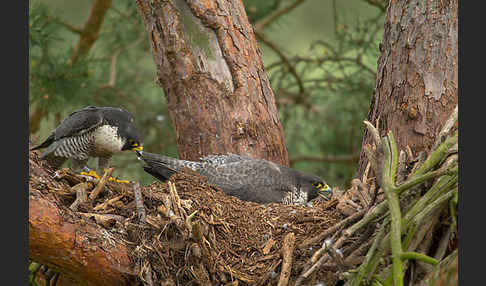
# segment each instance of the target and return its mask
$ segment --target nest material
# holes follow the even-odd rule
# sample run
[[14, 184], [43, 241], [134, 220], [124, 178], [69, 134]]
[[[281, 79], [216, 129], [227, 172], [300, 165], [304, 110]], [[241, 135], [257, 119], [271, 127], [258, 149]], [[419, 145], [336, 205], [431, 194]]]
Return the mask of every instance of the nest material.
[[[139, 219], [133, 192], [133, 184], [106, 183], [105, 188], [94, 201], [83, 202], [76, 206], [81, 218], [94, 220], [112, 233], [122, 234], [124, 240], [133, 243], [132, 259], [140, 268], [140, 278], [148, 284], [152, 281], [166, 281], [167, 285], [223, 285], [229, 283], [233, 285], [246, 285], [277, 284], [281, 270], [283, 253], [282, 249], [285, 236], [292, 232], [295, 238], [292, 254], [292, 264], [289, 279], [290, 285], [298, 277], [312, 256], [323, 245], [321, 240], [309, 244], [309, 239], [318, 235], [343, 219], [343, 215], [336, 209], [337, 199], [327, 202], [316, 200], [309, 206], [286, 205], [275, 203], [263, 205], [244, 201], [226, 195], [221, 191], [209, 185], [204, 177], [190, 170], [186, 170], [172, 176], [170, 182], [165, 183], [155, 182], [141, 189], [146, 216], [144, 222]], [[54, 191], [59, 199], [66, 207], [70, 207], [76, 199], [76, 188], [85, 180], [67, 169], [55, 172], [31, 153], [30, 176], [31, 188]], [[314, 273], [310, 280], [333, 285], [337, 278], [334, 271], [319, 270]], [[88, 192], [93, 190], [95, 183], [83, 183], [89, 187]]]

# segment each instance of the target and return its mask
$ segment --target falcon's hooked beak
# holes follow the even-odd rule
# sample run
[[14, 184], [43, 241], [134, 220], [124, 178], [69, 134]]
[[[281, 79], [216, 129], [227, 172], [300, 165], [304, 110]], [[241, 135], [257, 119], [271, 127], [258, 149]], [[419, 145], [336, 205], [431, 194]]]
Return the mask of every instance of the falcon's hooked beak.
[[318, 183], [314, 186], [318, 189], [318, 195], [322, 197], [323, 199], [328, 200], [331, 198], [332, 194], [332, 188], [327, 184]]
[[142, 151], [143, 149], [143, 144], [139, 144], [138, 142], [133, 142], [131, 145], [131, 150], [136, 151]]

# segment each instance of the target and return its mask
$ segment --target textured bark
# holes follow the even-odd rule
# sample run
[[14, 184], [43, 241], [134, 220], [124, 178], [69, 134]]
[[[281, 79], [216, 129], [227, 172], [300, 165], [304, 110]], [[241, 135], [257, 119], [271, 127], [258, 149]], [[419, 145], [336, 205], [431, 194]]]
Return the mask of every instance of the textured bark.
[[[390, 129], [395, 136], [399, 150], [409, 145], [414, 154], [423, 151], [429, 152], [443, 124], [455, 107], [458, 101], [458, 25], [457, 18], [458, 0], [406, 1], [391, 0], [387, 9], [383, 39], [380, 46], [381, 54], [378, 63], [377, 78], [368, 118], [379, 130], [383, 137]], [[358, 175], [362, 176], [368, 161], [363, 151], [360, 156]], [[370, 142], [370, 134], [366, 130], [362, 145]]]
[[157, 70], [158, 83], [163, 87], [171, 118], [176, 131], [179, 157], [194, 160], [211, 153], [234, 153], [267, 159], [288, 166], [288, 157], [283, 132], [270, 83], [264, 70], [261, 54], [241, 0], [221, 1], [185, 0], [156, 1], [137, 0], [136, 4], [146, 26]]
[[78, 285], [133, 285], [136, 274], [128, 255], [128, 249], [120, 240], [112, 237], [102, 228], [77, 217], [69, 210], [58, 206], [53, 196], [47, 196], [35, 190], [30, 190], [29, 199], [29, 257], [35, 261], [57, 270], [62, 270], [62, 280], [69, 284], [60, 283], [57, 285]]

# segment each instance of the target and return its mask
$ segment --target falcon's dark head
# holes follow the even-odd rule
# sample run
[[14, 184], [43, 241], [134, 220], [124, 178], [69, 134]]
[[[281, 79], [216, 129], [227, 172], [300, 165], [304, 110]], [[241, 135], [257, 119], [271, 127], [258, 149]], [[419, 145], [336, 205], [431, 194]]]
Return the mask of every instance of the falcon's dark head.
[[307, 200], [309, 201], [317, 197], [317, 196], [321, 196], [323, 199], [328, 200], [332, 195], [332, 188], [320, 178], [316, 175], [299, 172], [300, 173], [299, 180], [298, 178], [301, 191], [307, 192]]
[[122, 148], [122, 152], [124, 150], [143, 151], [143, 138], [139, 131], [137, 130], [133, 124], [130, 124], [124, 128], [123, 127], [121, 131], [120, 129], [120, 134], [122, 138], [126, 138], [126, 142]]
[[125, 140], [125, 144], [123, 146], [121, 150], [130, 150], [139, 151], [143, 150], [143, 137], [134, 124], [134, 119], [131, 113], [126, 110], [120, 108], [108, 107], [103, 107], [102, 113], [104, 118], [110, 125], [118, 127], [117, 132], [120, 137]]

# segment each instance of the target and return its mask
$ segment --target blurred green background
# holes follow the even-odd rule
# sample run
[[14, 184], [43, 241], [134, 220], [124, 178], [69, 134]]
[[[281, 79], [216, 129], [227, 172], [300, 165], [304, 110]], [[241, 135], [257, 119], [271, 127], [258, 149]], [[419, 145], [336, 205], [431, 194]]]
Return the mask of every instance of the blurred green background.
[[[340, 1], [324, 0], [291, 1], [283, 0], [243, 0], [248, 16], [257, 33], [264, 63], [274, 91], [284, 129], [292, 167], [318, 174], [333, 186], [347, 187], [355, 172], [363, 131], [362, 121], [366, 118], [374, 85], [376, 67], [379, 54], [378, 46], [383, 33], [384, 8], [369, 3], [379, 1], [355, 0]], [[71, 63], [70, 56], [79, 39], [79, 34], [73, 31], [77, 27], [82, 27], [88, 18], [94, 1], [30, 0], [29, 5], [29, 128], [31, 142], [37, 144], [44, 140], [63, 118], [73, 111], [88, 105], [123, 107], [134, 114], [136, 124], [144, 135], [146, 151], [177, 157], [177, 147], [162, 88], [155, 83], [156, 71], [143, 23], [135, 7], [135, 1], [114, 1], [106, 15], [98, 38], [87, 56]], [[145, 185], [156, 180], [142, 170], [140, 163], [132, 152], [123, 152], [114, 156], [112, 164], [116, 166], [115, 175], [125, 179], [138, 180]], [[281, 10], [289, 10], [267, 25], [261, 25]], [[110, 76], [115, 80], [110, 86]]]

